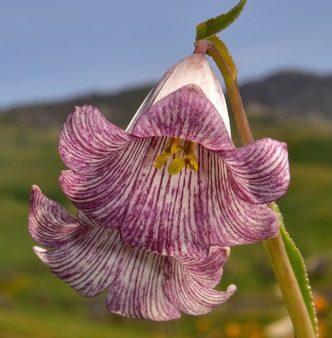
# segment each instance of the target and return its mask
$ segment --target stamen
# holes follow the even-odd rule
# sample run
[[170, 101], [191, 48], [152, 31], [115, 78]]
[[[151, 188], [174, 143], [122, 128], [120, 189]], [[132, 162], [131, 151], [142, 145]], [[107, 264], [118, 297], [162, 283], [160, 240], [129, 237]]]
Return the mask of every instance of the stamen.
[[157, 155], [155, 159], [153, 164], [156, 169], [161, 169], [163, 165], [167, 162], [169, 154], [165, 152], [164, 152], [159, 155]]
[[180, 143], [180, 139], [176, 138], [170, 138], [170, 139], [166, 146], [161, 154], [157, 155], [153, 164], [156, 169], [160, 169], [167, 161], [170, 156], [175, 154], [184, 148], [182, 146]]
[[189, 166], [189, 168], [194, 170], [197, 171], [199, 167], [197, 158], [195, 154], [196, 146], [196, 145], [194, 142], [190, 141], [186, 141], [184, 147], [184, 151], [185, 164]]
[[196, 156], [192, 154], [189, 155], [189, 156], [185, 158], [186, 165], [188, 165], [190, 169], [197, 171], [198, 171], [199, 167], [198, 165], [198, 161]]
[[178, 157], [174, 159], [173, 160], [171, 163], [168, 168], [168, 173], [171, 175], [175, 175], [179, 173], [184, 168], [185, 164], [185, 159], [181, 157]]
[[[155, 159], [153, 164], [156, 169], [161, 169], [167, 162], [169, 157], [173, 156], [173, 159], [168, 167], [168, 173], [171, 175], [176, 175], [186, 166], [193, 170], [198, 171], [198, 161], [196, 155], [195, 156], [196, 144], [191, 141], [185, 141], [183, 146], [182, 144], [182, 140], [178, 138], [170, 138], [166, 146], [161, 154], [157, 155]], [[183, 156], [178, 156], [174, 158], [180, 151], [183, 151]]]
[[176, 138], [171, 138], [170, 143], [170, 152], [172, 155], [177, 153], [178, 152], [183, 149], [182, 145], [180, 143], [180, 139]]

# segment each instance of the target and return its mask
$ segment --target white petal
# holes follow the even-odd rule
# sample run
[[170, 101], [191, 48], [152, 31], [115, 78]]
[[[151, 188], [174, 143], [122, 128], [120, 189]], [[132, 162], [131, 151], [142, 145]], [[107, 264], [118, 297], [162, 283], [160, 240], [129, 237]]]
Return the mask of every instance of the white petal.
[[145, 110], [150, 108], [155, 103], [159, 101], [166, 96], [187, 85], [197, 85], [216, 108], [223, 120], [229, 135], [231, 134], [229, 119], [227, 108], [224, 95], [219, 81], [213, 72], [210, 66], [206, 56], [199, 53], [195, 53], [180, 61], [168, 70], [153, 90], [149, 94], [141, 106], [128, 126], [127, 131], [131, 131], [134, 127], [137, 119]]

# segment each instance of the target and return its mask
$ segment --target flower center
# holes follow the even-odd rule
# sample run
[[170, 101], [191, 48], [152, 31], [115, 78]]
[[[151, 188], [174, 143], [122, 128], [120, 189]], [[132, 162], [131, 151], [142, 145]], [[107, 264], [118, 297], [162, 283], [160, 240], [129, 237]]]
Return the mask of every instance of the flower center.
[[161, 154], [157, 155], [155, 159], [153, 164], [155, 168], [160, 169], [167, 163], [169, 157], [174, 157], [168, 167], [168, 173], [171, 175], [175, 175], [179, 173], [185, 166], [198, 172], [198, 161], [196, 155], [196, 144], [191, 141], [185, 141], [178, 138], [170, 138], [167, 144]]

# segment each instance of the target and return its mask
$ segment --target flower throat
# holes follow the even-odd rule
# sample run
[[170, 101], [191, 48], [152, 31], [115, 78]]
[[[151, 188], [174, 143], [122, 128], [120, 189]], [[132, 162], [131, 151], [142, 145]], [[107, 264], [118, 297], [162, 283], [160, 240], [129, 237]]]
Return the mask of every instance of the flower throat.
[[172, 161], [168, 167], [168, 173], [171, 175], [175, 175], [181, 172], [183, 168], [187, 167], [193, 170], [198, 171], [198, 162], [196, 154], [195, 156], [196, 148], [196, 144], [191, 141], [185, 141], [178, 138], [170, 138], [167, 144], [161, 154], [157, 155], [155, 159], [153, 164], [156, 169], [161, 169], [167, 162], [169, 157], [175, 156]]

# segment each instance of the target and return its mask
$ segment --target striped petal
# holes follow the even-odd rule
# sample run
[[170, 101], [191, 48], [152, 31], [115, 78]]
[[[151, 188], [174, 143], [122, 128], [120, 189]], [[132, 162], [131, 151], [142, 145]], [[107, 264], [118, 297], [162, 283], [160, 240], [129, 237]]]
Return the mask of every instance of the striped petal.
[[166, 96], [153, 105], [139, 116], [132, 130], [132, 134], [139, 137], [147, 137], [164, 136], [175, 137], [196, 142], [211, 150], [224, 150], [233, 148], [233, 144], [231, 140], [222, 118], [214, 106], [208, 99], [200, 88], [195, 85], [187, 85]]
[[206, 287], [213, 287], [217, 286], [219, 282], [223, 272], [223, 265], [227, 260], [231, 249], [222, 247], [212, 246], [209, 253], [208, 258], [196, 257], [182, 257], [177, 259], [186, 267], [187, 271], [196, 277], [197, 281]]
[[244, 200], [250, 203], [265, 203], [274, 201], [284, 195], [288, 187], [290, 178], [287, 148], [286, 144], [270, 139], [262, 139], [251, 144], [232, 151], [228, 151], [223, 157], [226, 161], [229, 168], [230, 168], [232, 177], [231, 184], [235, 193]]
[[[188, 271], [189, 269], [184, 265], [175, 260], [172, 260], [169, 273], [170, 277], [166, 284], [166, 293], [173, 304], [181, 311], [193, 315], [201, 315], [210, 312], [213, 308], [227, 301], [232, 294], [236, 291], [236, 287], [234, 285], [230, 285], [225, 292], [217, 291], [203, 285], [205, 284], [194, 274]], [[206, 260], [200, 263], [201, 266], [210, 264], [209, 259]], [[205, 282], [208, 276], [203, 276]], [[190, 265], [192, 271], [193, 267], [194, 266]]]
[[30, 201], [30, 210], [28, 224], [29, 222], [29, 231], [34, 240], [43, 245], [51, 247], [68, 242], [75, 237], [79, 226], [75, 218], [70, 215], [67, 211], [58, 204], [46, 198], [37, 186], [33, 186]]
[[109, 257], [108, 252], [111, 251], [117, 253], [122, 247], [117, 238], [117, 233], [112, 234], [109, 230], [98, 227], [90, 227], [86, 231], [78, 230], [78, 235], [76, 239], [63, 245], [47, 250], [38, 247], [34, 247], [34, 251], [38, 256], [50, 269], [54, 273], [70, 285], [80, 293], [85, 296], [94, 296], [98, 294], [108, 287], [112, 281], [112, 267], [109, 263]]
[[198, 193], [200, 197], [205, 203], [201, 216], [210, 227], [210, 244], [214, 245], [229, 246], [252, 243], [276, 236], [279, 227], [276, 216], [273, 211], [264, 204], [253, 204], [241, 199], [234, 191], [231, 184], [232, 176], [232, 172], [227, 166], [221, 157], [214, 153], [208, 151], [202, 147], [199, 148], [200, 168], [199, 175], [202, 182], [201, 188]]
[[[161, 256], [142, 250], [130, 248], [123, 244], [117, 231], [104, 228], [92, 223], [84, 214], [79, 213], [79, 224], [76, 229], [76, 236], [70, 241], [47, 250], [38, 247], [34, 248], [35, 252], [46, 265], [59, 277], [65, 281], [83, 295], [88, 296], [93, 296], [108, 288], [107, 307], [112, 312], [135, 318], [142, 318], [156, 320], [168, 320], [180, 317], [180, 311], [193, 314], [205, 313], [225, 301], [235, 290], [232, 285], [226, 292], [219, 292], [211, 289], [209, 277], [213, 276], [216, 284], [220, 278], [223, 265], [227, 257], [228, 249], [215, 248], [207, 259], [203, 260], [184, 259], [183, 261], [178, 261], [174, 258]], [[36, 218], [36, 222], [45, 219], [46, 215], [41, 215], [48, 209], [41, 206], [40, 217]], [[55, 221], [59, 215], [56, 211], [54, 214], [48, 214], [51, 223]], [[45, 204], [53, 204], [60, 208], [60, 206], [43, 196]], [[40, 231], [44, 229], [39, 227]]]
[[137, 122], [138, 118], [153, 105], [168, 95], [179, 89], [189, 85], [195, 85], [199, 87], [208, 99], [214, 106], [224, 122], [229, 134], [231, 133], [227, 108], [224, 95], [219, 80], [213, 72], [208, 61], [207, 56], [199, 53], [194, 53], [177, 63], [168, 70], [146, 98], [130, 123], [127, 129], [128, 131], [132, 131]]
[[109, 288], [107, 303], [109, 311], [130, 317], [157, 320], [167, 320], [177, 318], [181, 315], [178, 310], [168, 299], [163, 291], [165, 258], [141, 250], [128, 248], [124, 246], [117, 231], [95, 226], [72, 242], [57, 248], [46, 251], [35, 247], [35, 252], [39, 257], [53, 272], [81, 294], [89, 297], [97, 295], [105, 289]]
[[127, 316], [127, 317], [157, 320], [168, 320], [180, 317], [180, 312], [176, 306], [168, 299], [164, 289], [165, 279], [166, 281], [165, 267], [168, 266], [168, 258], [156, 255], [143, 250], [133, 249], [127, 249], [127, 259], [120, 264], [117, 260], [115, 264], [120, 267], [118, 273], [110, 286], [106, 302], [109, 311]]
[[93, 106], [85, 106], [81, 107], [76, 107], [74, 111], [70, 114], [62, 129], [59, 142], [59, 151], [62, 159], [67, 167], [77, 172], [83, 172], [84, 174], [95, 173], [95, 170], [102, 170], [107, 168], [108, 163], [114, 160], [113, 156], [122, 151], [130, 144], [134, 137], [112, 124]]
[[[177, 308], [170, 303], [163, 290], [165, 275], [164, 271], [167, 258], [159, 256], [140, 250], [128, 248], [122, 243], [118, 232], [103, 228], [90, 222], [84, 215], [80, 213], [80, 226], [77, 222], [76, 235], [73, 240], [48, 250], [37, 247], [33, 249], [39, 257], [58, 277], [62, 279], [84, 296], [95, 296], [107, 288], [110, 288], [107, 304], [110, 311], [122, 314], [131, 317], [144, 318], [156, 320], [165, 320], [177, 318], [181, 315]], [[35, 222], [44, 222], [47, 217], [49, 218], [49, 225], [51, 228], [54, 222], [64, 221], [56, 209], [54, 213], [41, 205]], [[44, 204], [55, 206], [65, 212], [61, 206], [42, 195]], [[43, 232], [45, 228], [39, 227], [39, 231]], [[63, 227], [68, 226], [63, 222]], [[67, 214], [69, 220], [71, 215]]]

